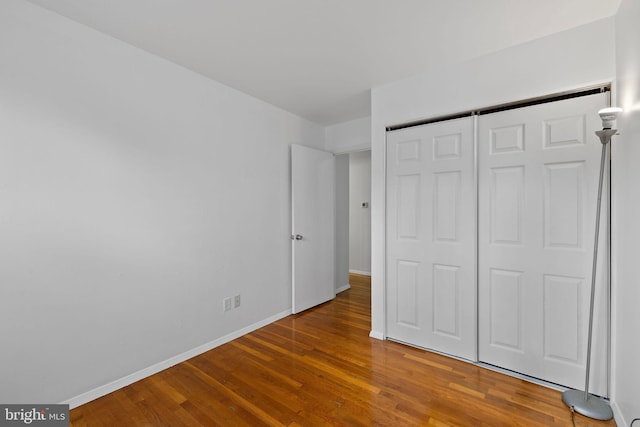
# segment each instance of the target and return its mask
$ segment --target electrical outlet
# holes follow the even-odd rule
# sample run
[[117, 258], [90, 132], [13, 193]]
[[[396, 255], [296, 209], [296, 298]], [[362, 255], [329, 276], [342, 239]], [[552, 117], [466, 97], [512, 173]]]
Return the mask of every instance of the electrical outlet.
[[227, 312], [231, 310], [232, 308], [232, 299], [229, 297], [223, 299], [223, 312]]
[[240, 307], [241, 303], [241, 298], [239, 294], [234, 297], [234, 308], [236, 308]]

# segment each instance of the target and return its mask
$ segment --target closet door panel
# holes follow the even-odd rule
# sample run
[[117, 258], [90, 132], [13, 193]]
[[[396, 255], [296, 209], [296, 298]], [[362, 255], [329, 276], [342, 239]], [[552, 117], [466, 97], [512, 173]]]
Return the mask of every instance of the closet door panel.
[[474, 118], [466, 118], [395, 131], [387, 133], [387, 336], [393, 339], [472, 360], [476, 360], [476, 301], [475, 240]]
[[[584, 388], [593, 236], [601, 144], [593, 132], [601, 126], [597, 111], [606, 105], [606, 94], [598, 94], [480, 116], [478, 120], [478, 159], [479, 183], [478, 206], [478, 257], [479, 357], [481, 361], [569, 387]], [[598, 287], [592, 367], [592, 392], [607, 395], [608, 288], [607, 209], [605, 205], [601, 226], [601, 243], [598, 272]]]

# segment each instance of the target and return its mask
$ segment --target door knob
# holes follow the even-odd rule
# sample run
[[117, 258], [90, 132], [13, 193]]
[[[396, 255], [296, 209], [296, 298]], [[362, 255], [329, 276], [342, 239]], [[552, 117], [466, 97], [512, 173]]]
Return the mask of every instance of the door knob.
[[303, 238], [303, 236], [298, 234], [294, 235], [292, 235], [291, 238], [293, 240], [302, 240]]

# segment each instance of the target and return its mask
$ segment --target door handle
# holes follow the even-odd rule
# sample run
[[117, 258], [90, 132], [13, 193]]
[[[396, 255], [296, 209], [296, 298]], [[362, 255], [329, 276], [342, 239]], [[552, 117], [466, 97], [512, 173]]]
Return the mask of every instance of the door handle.
[[303, 236], [298, 234], [294, 235], [291, 235], [291, 239], [294, 240], [302, 240], [303, 238]]

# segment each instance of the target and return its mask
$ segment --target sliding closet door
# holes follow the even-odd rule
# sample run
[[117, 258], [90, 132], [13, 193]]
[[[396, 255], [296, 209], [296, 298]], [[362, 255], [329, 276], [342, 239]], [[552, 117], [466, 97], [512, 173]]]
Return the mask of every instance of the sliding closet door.
[[[479, 174], [479, 266], [479, 359], [484, 362], [573, 388], [584, 388], [593, 238], [601, 144], [593, 132], [602, 126], [596, 111], [607, 105], [606, 93], [588, 96], [480, 116], [478, 144]], [[608, 330], [608, 252], [608, 192], [605, 190], [602, 222], [596, 317], [594, 331], [591, 391], [606, 396]]]
[[472, 360], [476, 360], [476, 337], [475, 210], [474, 165], [474, 118], [465, 118], [394, 131], [387, 134], [387, 334], [390, 338]]

